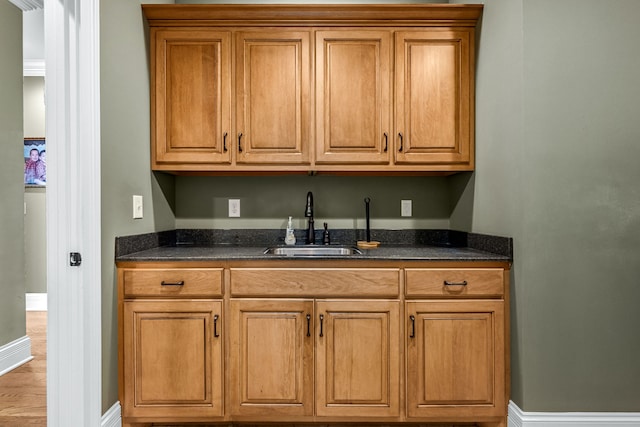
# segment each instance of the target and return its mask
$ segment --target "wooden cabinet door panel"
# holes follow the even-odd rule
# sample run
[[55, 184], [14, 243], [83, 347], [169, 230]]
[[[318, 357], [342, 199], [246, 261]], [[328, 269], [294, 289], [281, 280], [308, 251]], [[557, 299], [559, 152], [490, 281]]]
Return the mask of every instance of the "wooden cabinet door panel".
[[407, 313], [409, 317], [407, 348], [407, 395], [408, 417], [465, 415], [472, 416], [503, 416], [505, 411], [504, 390], [505, 369], [504, 364], [504, 307], [501, 301], [434, 301], [430, 302], [407, 302]]
[[313, 337], [311, 332], [313, 311], [313, 304], [311, 300], [231, 300], [232, 328], [230, 356], [231, 374], [231, 415], [248, 416], [304, 416], [313, 414]]
[[390, 87], [391, 65], [391, 32], [383, 31], [346, 29], [333, 31], [316, 31], [316, 137], [316, 163], [389, 163], [390, 105], [391, 100]]
[[127, 417], [163, 416], [190, 417], [223, 416], [222, 395], [223, 386], [221, 328], [222, 303], [215, 301], [166, 301], [128, 301], [124, 303], [124, 321], [123, 330], [124, 350], [125, 402], [123, 415]]
[[270, 31], [264, 30], [253, 32], [245, 31], [236, 33], [236, 125], [237, 163], [294, 163], [303, 164], [309, 162], [310, 113], [310, 31]]
[[152, 144], [153, 154], [153, 166], [187, 164], [230, 163], [231, 159], [230, 152], [227, 146], [231, 129], [230, 112], [231, 86], [230, 71], [230, 32], [201, 29], [186, 31], [162, 29], [153, 32], [155, 51], [153, 93], [154, 98], [152, 116], [155, 144]]
[[317, 301], [316, 309], [316, 415], [324, 416], [398, 417], [400, 413], [399, 392], [400, 365], [399, 360], [399, 301]]
[[423, 163], [427, 164], [442, 163], [468, 163], [472, 165], [473, 148], [472, 143], [473, 137], [472, 100], [473, 88], [472, 49], [473, 36], [471, 30], [449, 30], [436, 29], [429, 31], [401, 31], [396, 33], [396, 110], [395, 159], [396, 163]]

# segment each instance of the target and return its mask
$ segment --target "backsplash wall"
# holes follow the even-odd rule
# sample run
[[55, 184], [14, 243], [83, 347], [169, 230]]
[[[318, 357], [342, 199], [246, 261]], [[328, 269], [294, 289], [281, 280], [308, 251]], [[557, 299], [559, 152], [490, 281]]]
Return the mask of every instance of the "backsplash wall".
[[[449, 228], [450, 207], [447, 177], [419, 177], [325, 176], [294, 176], [203, 177], [177, 176], [175, 182], [176, 228], [214, 228], [223, 229], [246, 228], [285, 228], [288, 216], [293, 216], [295, 228], [306, 228], [304, 213], [307, 191], [313, 191], [315, 224], [316, 229], [320, 229], [323, 222], [328, 222], [330, 229], [341, 228], [352, 229], [365, 227], [365, 197], [371, 198], [371, 227], [393, 229], [434, 228]], [[230, 198], [241, 200], [241, 218], [228, 218], [228, 202]], [[400, 217], [401, 200], [412, 200], [412, 217]]]

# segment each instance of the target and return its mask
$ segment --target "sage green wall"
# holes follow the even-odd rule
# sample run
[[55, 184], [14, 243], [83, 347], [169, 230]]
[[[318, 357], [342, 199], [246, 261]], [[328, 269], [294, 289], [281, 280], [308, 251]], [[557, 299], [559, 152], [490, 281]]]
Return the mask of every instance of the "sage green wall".
[[[298, 229], [307, 228], [304, 214], [307, 192], [312, 191], [314, 195], [315, 228], [319, 230], [326, 221], [330, 229], [342, 228], [349, 229], [365, 229], [365, 197], [371, 197], [371, 227], [395, 229], [428, 228], [448, 228], [450, 212], [446, 177], [363, 177], [305, 176], [232, 177], [177, 177], [176, 182], [176, 228], [280, 228], [284, 230], [288, 216], [294, 216], [294, 227]], [[228, 198], [236, 198], [241, 200], [241, 218], [228, 218]], [[401, 199], [411, 199], [413, 203], [413, 217], [405, 218], [400, 217], [400, 203]]]
[[2, 296], [0, 300], [0, 347], [26, 335], [25, 317], [24, 240], [23, 232], [24, 228], [23, 206], [24, 196], [23, 118], [22, 67], [22, 11], [5, 0], [0, 0], [0, 49], [2, 56], [0, 63], [0, 145], [2, 152], [0, 159], [0, 217], [0, 289]]
[[[173, 177], [162, 175], [157, 176], [150, 172], [150, 113], [148, 39], [139, 0], [109, 0], [100, 3], [101, 51], [101, 85], [102, 237], [102, 313], [103, 413], [118, 400], [117, 367], [117, 351], [116, 284], [114, 260], [114, 238], [119, 236], [173, 229], [175, 224], [172, 208], [173, 192]], [[132, 220], [132, 195], [142, 195], [144, 199], [144, 219]]]
[[637, 82], [640, 61], [638, 16], [640, 4], [634, 0], [607, 2], [596, 0], [492, 0], [486, 2], [481, 33], [477, 79], [477, 173], [466, 183], [459, 177], [452, 180], [460, 199], [451, 217], [452, 226], [483, 232], [511, 235], [516, 239], [512, 292], [513, 401], [524, 411], [640, 411], [640, 309], [640, 185], [640, 120], [640, 86]]

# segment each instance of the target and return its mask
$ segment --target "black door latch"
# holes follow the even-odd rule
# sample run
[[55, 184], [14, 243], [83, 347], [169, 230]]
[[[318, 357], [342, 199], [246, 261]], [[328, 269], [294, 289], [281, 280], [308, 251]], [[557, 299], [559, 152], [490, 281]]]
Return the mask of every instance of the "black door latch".
[[70, 266], [80, 266], [82, 261], [81, 254], [77, 252], [71, 252], [70, 255]]

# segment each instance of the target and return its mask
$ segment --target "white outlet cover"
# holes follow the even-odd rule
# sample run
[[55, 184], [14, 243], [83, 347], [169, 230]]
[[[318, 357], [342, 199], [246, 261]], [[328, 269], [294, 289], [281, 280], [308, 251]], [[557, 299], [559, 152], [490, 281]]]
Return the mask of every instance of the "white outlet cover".
[[412, 215], [412, 200], [401, 200], [401, 216], [404, 217], [411, 217]]
[[228, 216], [231, 217], [240, 217], [240, 199], [229, 199], [228, 212]]

